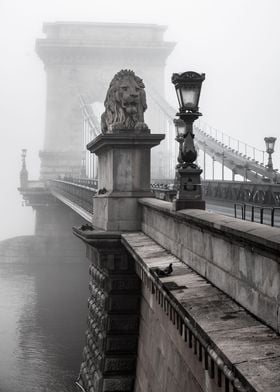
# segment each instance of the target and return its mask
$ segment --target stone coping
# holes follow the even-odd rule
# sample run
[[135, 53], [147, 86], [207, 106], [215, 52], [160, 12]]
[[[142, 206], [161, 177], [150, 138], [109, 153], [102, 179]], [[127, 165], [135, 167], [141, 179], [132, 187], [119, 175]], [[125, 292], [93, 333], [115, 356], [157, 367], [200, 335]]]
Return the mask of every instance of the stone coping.
[[[280, 392], [280, 337], [268, 327], [264, 325], [226, 295], [188, 267], [142, 232], [121, 234], [123, 244], [136, 261], [136, 270], [143, 282], [156, 297], [158, 303], [180, 334], [185, 344], [189, 344], [201, 365], [220, 385], [219, 371], [223, 373], [225, 380], [223, 391], [229, 389], [229, 384], [234, 387], [234, 391], [245, 392]], [[165, 269], [171, 262], [173, 266], [173, 272], [170, 276], [160, 277], [155, 273], [155, 268]]]
[[231, 241], [235, 240], [239, 243], [245, 243], [253, 249], [256, 248], [264, 249], [273, 254], [276, 261], [280, 263], [280, 229], [257, 223], [242, 220], [232, 217], [225, 216], [220, 214], [212, 213], [202, 210], [195, 209], [181, 210], [176, 212], [172, 211], [172, 203], [152, 198], [143, 198], [138, 201], [142, 205], [153, 209], [173, 217], [177, 221], [197, 226], [215, 233], [220, 234], [224, 237], [228, 237]]
[[53, 190], [51, 192], [52, 195], [74, 211], [83, 218], [87, 221], [91, 223], [93, 215], [83, 208], [76, 203], [72, 201], [68, 198], [57, 192]]
[[95, 139], [88, 143], [86, 147], [90, 152], [95, 153], [100, 153], [100, 150], [106, 148], [151, 148], [158, 145], [166, 136], [163, 134], [153, 134], [149, 133], [149, 130], [124, 130], [120, 132], [116, 133], [110, 133], [102, 134], [98, 135]]

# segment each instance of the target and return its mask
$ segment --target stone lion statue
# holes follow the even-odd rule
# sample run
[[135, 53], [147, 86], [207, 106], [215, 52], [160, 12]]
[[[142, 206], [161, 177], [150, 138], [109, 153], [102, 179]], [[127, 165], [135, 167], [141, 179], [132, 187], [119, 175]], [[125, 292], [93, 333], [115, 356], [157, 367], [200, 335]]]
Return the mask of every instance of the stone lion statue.
[[148, 129], [147, 125], [144, 122], [144, 113], [147, 108], [146, 100], [145, 87], [142, 79], [135, 75], [135, 73], [131, 70], [122, 70], [115, 75], [110, 84], [104, 104], [105, 110], [101, 117], [101, 127], [102, 133], [110, 133], [122, 129], [132, 130], [130, 129]]

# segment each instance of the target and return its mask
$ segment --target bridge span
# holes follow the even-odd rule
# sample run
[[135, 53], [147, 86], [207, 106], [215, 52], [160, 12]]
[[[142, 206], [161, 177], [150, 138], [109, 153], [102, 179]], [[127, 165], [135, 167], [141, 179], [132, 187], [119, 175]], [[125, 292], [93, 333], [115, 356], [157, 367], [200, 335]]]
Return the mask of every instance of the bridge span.
[[[177, 153], [172, 131], [174, 111], [162, 96], [164, 62], [175, 44], [163, 41], [164, 26], [149, 25], [53, 23], [45, 25], [46, 38], [37, 41], [37, 51], [46, 66], [48, 85], [46, 131], [44, 149], [41, 153], [41, 177], [39, 181], [29, 181], [24, 153], [20, 190], [26, 203], [35, 209], [39, 219], [44, 209], [44, 226], [51, 231], [54, 215], [48, 216], [48, 209], [63, 204], [81, 218], [81, 225], [74, 225], [73, 234], [85, 244], [90, 273], [88, 313], [82, 362], [76, 385], [82, 392], [154, 392], [158, 391], [191, 392], [280, 392], [280, 299], [280, 229], [198, 209], [174, 211], [171, 200], [177, 190], [173, 180]], [[226, 201], [266, 207], [279, 207], [280, 179], [277, 171], [265, 166], [255, 155], [259, 152], [254, 148], [252, 157], [235, 148], [231, 139], [218, 141], [218, 135], [207, 133], [201, 124], [195, 130], [197, 145], [204, 155], [209, 154], [216, 161], [233, 171], [232, 180], [237, 174], [244, 178], [243, 182], [205, 180], [201, 185], [206, 199], [221, 204]], [[150, 99], [150, 124], [153, 131], [166, 130], [166, 134], [151, 133], [146, 129], [100, 134], [100, 125], [93, 105], [105, 95], [104, 87], [115, 72], [108, 58], [108, 46], [115, 54], [118, 67], [137, 67], [141, 69]], [[156, 151], [150, 160], [151, 148]]]

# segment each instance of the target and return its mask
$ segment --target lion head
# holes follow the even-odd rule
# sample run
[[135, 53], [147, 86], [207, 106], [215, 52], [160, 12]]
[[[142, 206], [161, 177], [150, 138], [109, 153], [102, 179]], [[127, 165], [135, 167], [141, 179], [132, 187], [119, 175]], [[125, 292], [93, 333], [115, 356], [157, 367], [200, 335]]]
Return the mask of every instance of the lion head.
[[113, 132], [114, 130], [123, 129], [147, 128], [146, 124], [144, 124], [144, 112], [147, 108], [146, 100], [145, 87], [142, 79], [135, 75], [134, 71], [128, 70], [122, 70], [115, 75], [110, 84], [104, 104], [105, 106], [105, 111], [102, 115], [101, 120], [101, 129], [103, 133]]

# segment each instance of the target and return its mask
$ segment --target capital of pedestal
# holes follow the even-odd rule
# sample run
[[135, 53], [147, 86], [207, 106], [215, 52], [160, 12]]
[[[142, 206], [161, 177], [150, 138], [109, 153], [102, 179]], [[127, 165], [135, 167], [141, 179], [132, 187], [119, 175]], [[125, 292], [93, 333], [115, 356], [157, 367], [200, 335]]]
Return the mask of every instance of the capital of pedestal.
[[164, 139], [165, 135], [161, 134], [150, 134], [148, 130], [139, 131], [131, 130], [125, 130], [114, 134], [103, 134], [99, 136], [87, 145], [87, 149], [98, 156], [99, 172], [99, 191], [94, 198], [93, 203], [94, 214], [93, 221], [93, 225], [104, 230], [110, 230], [131, 231], [140, 229], [140, 214], [137, 199], [140, 197], [152, 197], [150, 189], [150, 152], [151, 148], [156, 146]]

